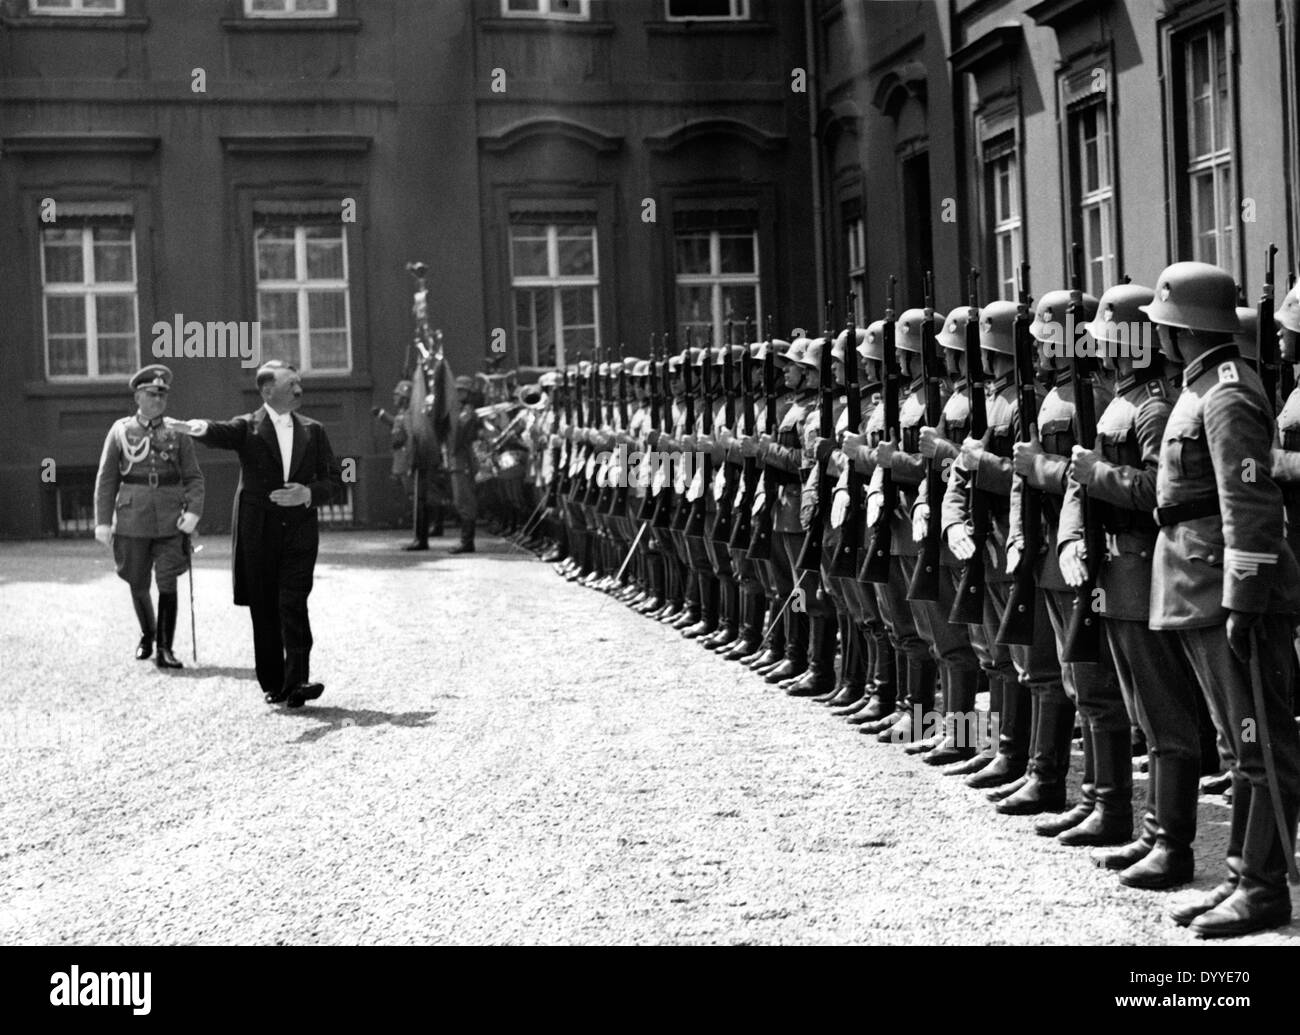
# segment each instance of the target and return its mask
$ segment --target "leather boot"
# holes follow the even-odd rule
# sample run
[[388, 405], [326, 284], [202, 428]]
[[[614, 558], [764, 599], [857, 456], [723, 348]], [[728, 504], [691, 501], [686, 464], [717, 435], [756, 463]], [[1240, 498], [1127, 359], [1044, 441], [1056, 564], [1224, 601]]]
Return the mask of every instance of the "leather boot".
[[[1246, 822], [1240, 873], [1236, 887], [1226, 899], [1190, 922], [1190, 931], [1203, 939], [1233, 937], [1282, 926], [1290, 922], [1292, 913], [1285, 854], [1295, 851], [1290, 837], [1285, 844], [1278, 834], [1271, 793], [1266, 786], [1252, 788]], [[1283, 805], [1283, 821], [1290, 836], [1295, 834], [1297, 817], [1296, 802], [1292, 799]], [[1237, 799], [1234, 792], [1233, 812], [1237, 810]]]
[[136, 660], [147, 660], [153, 653], [156, 630], [156, 621], [151, 597], [147, 589], [143, 594], [132, 594], [132, 601], [141, 632], [141, 637], [134, 654]]
[[1040, 816], [1035, 822], [1035, 832], [1041, 836], [1055, 837], [1072, 829], [1089, 818], [1095, 810], [1097, 796], [1094, 743], [1089, 722], [1083, 718], [1083, 745], [1084, 771], [1080, 791], [1080, 801], [1065, 812]]
[[1075, 708], [1058, 683], [1039, 695], [1037, 722], [1038, 727], [1035, 753], [1030, 777], [1023, 787], [997, 803], [996, 809], [1002, 815], [1034, 815], [1063, 809], [1066, 801], [1066, 777], [1068, 772]]
[[158, 668], [179, 669], [184, 665], [176, 658], [172, 651], [172, 646], [178, 611], [177, 593], [165, 593], [159, 592], [156, 638], [156, 654], [155, 663]]
[[836, 610], [833, 617], [835, 633], [842, 653], [838, 673], [830, 690], [813, 698], [814, 703], [827, 704], [838, 696], [843, 688], [847, 665], [849, 647], [845, 625], [846, 616], [843, 612]]
[[[1180, 907], [1170, 910], [1169, 915], [1179, 926], [1188, 926], [1199, 916], [1212, 910], [1230, 897], [1236, 889], [1241, 877], [1246, 830], [1249, 818], [1250, 804], [1253, 799], [1252, 787], [1248, 779], [1233, 771], [1229, 773], [1232, 784], [1234, 806], [1231, 810], [1226, 858], [1227, 873], [1224, 881], [1207, 893], [1202, 894]], [[1242, 804], [1241, 809], [1235, 806], [1239, 800]]]
[[777, 618], [779, 611], [779, 604], [775, 607], [768, 606], [766, 610], [767, 623], [764, 638], [766, 642], [749, 657], [742, 659], [741, 663], [756, 671], [772, 666], [784, 659], [785, 647], [785, 629], [784, 616]]
[[860, 629], [847, 615], [841, 629], [844, 636], [844, 656], [842, 660], [842, 683], [840, 692], [828, 702], [828, 706], [838, 711], [843, 708], [856, 708], [865, 696], [865, 686], [864, 645], [860, 642], [862, 638]]
[[1144, 858], [1154, 847], [1159, 827], [1156, 815], [1155, 790], [1160, 764], [1160, 756], [1156, 753], [1151, 753], [1149, 759], [1146, 803], [1136, 839], [1115, 849], [1100, 848], [1091, 852], [1091, 859], [1098, 867], [1114, 870], [1126, 869]]
[[832, 616], [817, 614], [809, 616], [810, 641], [806, 674], [794, 685], [785, 690], [787, 695], [797, 697], [817, 697], [835, 688], [834, 658], [836, 645], [834, 620]]
[[869, 735], [878, 733], [899, 720], [906, 705], [907, 665], [907, 656], [900, 651], [895, 651], [893, 662], [893, 682], [889, 684], [877, 684], [878, 701], [880, 714], [877, 718], [872, 719], [870, 706], [864, 712], [854, 716], [851, 722], [858, 726], [858, 732]]
[[746, 659], [757, 652], [762, 638], [762, 613], [760, 609], [763, 597], [751, 594], [740, 594], [740, 620], [737, 638], [724, 655], [724, 659], [744, 663]]
[[1090, 727], [1095, 779], [1095, 807], [1085, 820], [1058, 836], [1058, 841], [1068, 846], [1093, 846], [1122, 845], [1131, 838], [1133, 826], [1132, 799], [1132, 762], [1130, 733], [1127, 729], [1105, 732]]
[[[992, 717], [1002, 713], [1003, 681], [999, 675], [988, 675], [989, 707], [988, 714], [988, 728], [983, 726], [977, 731], [980, 737], [986, 741], [978, 751], [966, 760], [947, 765], [941, 770], [941, 774], [947, 776], [969, 776], [981, 771], [991, 764], [997, 753], [998, 745], [998, 735], [992, 724]], [[972, 705], [972, 714], [976, 714], [974, 710]]]
[[778, 684], [802, 674], [808, 667], [807, 659], [810, 628], [809, 615], [805, 612], [786, 609], [785, 617], [786, 646], [784, 659], [764, 675], [764, 680], [770, 684]]
[[476, 552], [475, 541], [475, 523], [472, 521], [462, 522], [460, 542], [457, 546], [447, 552], [455, 555]]
[[1120, 883], [1128, 887], [1152, 890], [1161, 890], [1189, 883], [1194, 876], [1194, 857], [1192, 845], [1195, 836], [1198, 795], [1199, 760], [1182, 757], [1166, 757], [1160, 759], [1157, 769], [1156, 812], [1159, 825], [1155, 845], [1147, 855], [1120, 873]]
[[942, 741], [921, 759], [928, 765], [938, 766], [966, 760], [976, 756], [977, 725], [975, 707], [975, 701], [980, 674], [978, 670], [946, 667], [948, 687], [945, 722], [947, 731]]
[[950, 710], [948, 704], [949, 686], [947, 666], [937, 665], [937, 677], [939, 682], [938, 695], [938, 711], [942, 720], [937, 729], [934, 728], [933, 715], [927, 715], [923, 721], [926, 727], [924, 731], [914, 733], [912, 742], [904, 746], [904, 753], [910, 755], [923, 755], [937, 748], [943, 742], [947, 727], [947, 718]]
[[[966, 785], [975, 789], [994, 788], [1007, 785], [1019, 779], [1026, 771], [1030, 751], [1033, 728], [1033, 698], [1028, 688], [1016, 680], [1004, 680], [1002, 684], [1001, 710], [996, 716], [997, 751], [989, 764], [966, 778]], [[991, 714], [990, 723], [996, 719]]]
[[906, 709], [900, 716], [899, 720], [888, 728], [879, 732], [877, 738], [880, 743], [909, 743], [928, 732], [923, 728], [927, 723], [927, 716], [932, 713], [938, 669], [936, 662], [928, 656], [918, 659], [909, 659], [907, 667], [908, 678], [907, 689], [908, 693]]

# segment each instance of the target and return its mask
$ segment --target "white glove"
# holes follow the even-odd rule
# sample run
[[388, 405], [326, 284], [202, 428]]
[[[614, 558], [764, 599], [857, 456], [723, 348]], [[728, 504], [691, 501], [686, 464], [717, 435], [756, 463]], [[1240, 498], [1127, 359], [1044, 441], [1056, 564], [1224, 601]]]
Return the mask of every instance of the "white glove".
[[1075, 540], [1068, 543], [1061, 549], [1059, 558], [1061, 572], [1066, 584], [1076, 589], [1087, 581], [1086, 546], [1082, 540]]
[[188, 511], [181, 514], [177, 522], [177, 527], [182, 534], [189, 535], [195, 531], [199, 522], [199, 515]]
[[1016, 571], [1021, 560], [1022, 552], [1021, 546], [1017, 545], [1008, 545], [1006, 553], [1006, 570], [1007, 574], [1011, 574]]
[[975, 542], [966, 527], [961, 524], [954, 524], [948, 528], [946, 535], [949, 548], [957, 559], [963, 561], [969, 560], [975, 554]]
[[96, 540], [106, 547], [111, 545], [111, 529], [109, 525], [96, 525], [94, 531], [94, 536]]
[[918, 504], [912, 513], [912, 534], [915, 541], [919, 542], [926, 538], [929, 523], [930, 509], [928, 504]]
[[834, 497], [831, 514], [831, 524], [832, 528], [839, 528], [843, 525], [849, 503], [849, 497], [847, 492], [836, 492]]
[[868, 527], [873, 527], [878, 523], [883, 505], [883, 497], [878, 494], [871, 494], [868, 498], [866, 514], [866, 518]]

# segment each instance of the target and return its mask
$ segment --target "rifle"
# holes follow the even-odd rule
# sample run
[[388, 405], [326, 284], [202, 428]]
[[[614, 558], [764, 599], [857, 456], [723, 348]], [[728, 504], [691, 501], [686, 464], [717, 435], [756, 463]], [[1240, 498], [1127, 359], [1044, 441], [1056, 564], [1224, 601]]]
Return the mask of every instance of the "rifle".
[[[711, 491], [712, 463], [711, 448], [696, 449], [700, 472], [693, 472], [693, 479], [700, 478], [701, 491], [699, 497], [691, 502], [690, 512], [684, 531], [687, 536], [701, 539], [705, 536], [708, 502]], [[703, 357], [701, 367], [700, 389], [702, 426], [701, 439], [711, 439], [713, 428], [712, 373], [712, 359], [711, 350], [707, 339], [702, 349]]]
[[[908, 599], [924, 601], [940, 600], [941, 508], [944, 485], [942, 465], [927, 457], [924, 464], [929, 513], [926, 531], [909, 586]], [[921, 355], [922, 373], [925, 389], [925, 424], [930, 427], [938, 427], [942, 413], [940, 362], [937, 353], [938, 347], [934, 331], [933, 274], [927, 270], [923, 279], [924, 306], [921, 333]]]
[[[863, 476], [852, 462], [848, 461], [847, 484], [848, 504], [844, 520], [840, 529], [840, 540], [828, 568], [829, 575], [841, 578], [854, 578], [858, 570], [862, 520]], [[861, 389], [857, 361], [856, 297], [851, 293], [847, 296], [846, 307], [847, 318], [843, 361], [845, 370], [846, 394], [846, 428], [849, 435], [858, 433], [861, 423]]]
[[[771, 560], [774, 518], [778, 489], [775, 470], [769, 465], [764, 465], [762, 472], [764, 506], [761, 511], [752, 518], [752, 533], [746, 553], [749, 560]], [[765, 433], [774, 439], [777, 432], [777, 402], [775, 352], [773, 342], [773, 328], [774, 318], [769, 314], [767, 321], [766, 348], [763, 364], [763, 381], [765, 400]]]
[[[627, 376], [625, 360], [625, 347], [620, 341], [618, 371], [611, 375], [616, 379], [612, 395], [611, 411], [617, 410], [619, 431], [626, 432], [630, 423], [627, 388]], [[611, 516], [625, 516], [627, 508], [626, 459], [619, 465], [623, 484], [606, 485], [609, 500], [603, 512]], [[626, 457], [626, 447], [615, 441], [613, 448], [614, 455], [618, 456], [621, 447]]]
[[[727, 462], [724, 457], [723, 464], [724, 476], [723, 493], [718, 501], [714, 521], [710, 534], [713, 541], [724, 546], [729, 543], [734, 520], [734, 505], [739, 469], [736, 464]], [[728, 432], [734, 435], [736, 428], [736, 374], [733, 356], [733, 323], [728, 319], [723, 351], [722, 386], [724, 401], [724, 423]]]
[[[671, 426], [673, 414], [673, 398], [671, 388], [671, 373], [669, 359], [671, 348], [670, 333], [664, 332], [662, 340], [660, 368], [661, 386], [661, 432], [666, 433]], [[672, 523], [675, 493], [671, 477], [667, 477], [665, 483], [656, 497], [651, 527], [658, 529], [669, 529]], [[658, 465], [665, 462], [663, 453], [660, 449], [656, 438], [655, 450], [656, 460], [654, 470], [658, 472]]]
[[[796, 564], [796, 571], [820, 571], [824, 539], [825, 517], [829, 516], [829, 502], [834, 487], [829, 482], [827, 472], [829, 456], [815, 461], [817, 473], [817, 489], [815, 506], [810, 516], [808, 528]], [[820, 385], [819, 416], [819, 436], [827, 440], [834, 436], [834, 402], [835, 388], [832, 363], [833, 313], [833, 302], [827, 298], [825, 327], [822, 338], [822, 348], [819, 360]]]
[[[949, 621], [956, 623], [977, 624], [983, 621], [986, 591], [985, 548], [992, 529], [990, 502], [985, 492], [972, 486], [969, 490], [975, 552], [966, 562], [957, 588]], [[970, 400], [970, 436], [984, 439], [988, 430], [983, 362], [979, 339], [979, 313], [976, 288], [979, 272], [972, 266], [968, 276], [968, 317], [965, 332], [965, 370]]]
[[[585, 491], [582, 483], [584, 475], [581, 465], [574, 469], [579, 446], [575, 438], [570, 439], [566, 468], [571, 472], [566, 477], [565, 491], [570, 502], [577, 504]], [[581, 360], [575, 370], [573, 416], [574, 421], [572, 425], [576, 437], [577, 431], [585, 427], [586, 422], [585, 418], [583, 386], [584, 378], [581, 371]]]
[[[644, 463], [651, 464], [651, 473], [655, 470], [649, 456], [651, 451], [657, 449], [657, 434], [661, 429], [660, 406], [660, 382], [657, 364], [653, 332], [650, 336], [649, 351], [649, 422], [650, 430], [655, 433], [655, 444], [646, 451], [642, 458]], [[636, 516], [639, 522], [652, 521], [654, 514], [656, 499], [651, 490], [651, 486], [647, 483], [640, 510]]]
[[[1079, 497], [1083, 518], [1087, 576], [1084, 583], [1076, 589], [1073, 609], [1067, 629], [1061, 660], [1065, 662], [1097, 662], [1100, 657], [1101, 624], [1092, 603], [1104, 544], [1104, 535], [1099, 508], [1090, 500], [1086, 489], [1080, 488]], [[1072, 351], [1071, 366], [1075, 411], [1075, 437], [1079, 444], [1090, 449], [1095, 446], [1097, 429], [1094, 394], [1094, 370], [1091, 358], [1085, 357], [1077, 346]], [[1081, 270], [1082, 266], [1082, 247], [1076, 241], [1071, 248], [1071, 298], [1066, 311], [1066, 327], [1076, 327], [1082, 310]]]
[[[684, 404], [685, 408], [684, 435], [694, 435], [695, 427], [694, 373], [692, 363], [693, 335], [692, 328], [688, 325], [686, 329], [685, 348], [683, 354], [682, 370], [684, 386]], [[672, 527], [674, 531], [684, 532], [692, 507], [686, 505], [683, 498], [674, 516]], [[685, 463], [684, 452], [679, 463]]]
[[[728, 544], [733, 550], [745, 549], [749, 544], [753, 528], [752, 509], [756, 495], [759, 474], [756, 457], [746, 456], [742, 465], [740, 502], [733, 505], [733, 521]], [[740, 371], [742, 410], [744, 421], [743, 435], [750, 438], [756, 434], [753, 383], [753, 356], [749, 345], [754, 336], [752, 318], [747, 316], [744, 337], [744, 351], [741, 356]]]
[[[1016, 570], [1007, 605], [996, 639], [998, 643], [1024, 645], [1033, 644], [1036, 583], [1033, 569], [1039, 550], [1041, 535], [1041, 500], [1037, 491], [1025, 485], [1021, 494], [1021, 527], [1025, 536], [1020, 562]], [[1028, 286], [1029, 264], [1023, 261], [1020, 266], [1018, 308], [1014, 325], [1015, 357], [1015, 374], [1019, 395], [1018, 403], [1019, 441], [1028, 442], [1033, 436], [1037, 419], [1037, 383], [1035, 373], [1036, 346], [1028, 330], [1032, 320], [1030, 311], [1031, 299]]]
[[[870, 538], [858, 577], [859, 581], [886, 584], [889, 578], [892, 516], [897, 506], [898, 491], [889, 468], [882, 470], [883, 504], [875, 526], [869, 530]], [[896, 277], [891, 275], [888, 282], [886, 309], [882, 332], [882, 405], [884, 409], [883, 438], [898, 439], [899, 411], [898, 388], [899, 375], [895, 343], [896, 318], [894, 309]]]
[[1278, 395], [1279, 384], [1283, 377], [1283, 366], [1290, 375], [1291, 387], [1294, 387], [1294, 371], [1290, 364], [1282, 364], [1280, 357], [1274, 319], [1274, 257], [1278, 249], [1271, 241], [1265, 253], [1265, 280], [1257, 310], [1257, 366], [1267, 398], [1276, 413], [1289, 397], [1290, 391], [1284, 384], [1280, 402]]

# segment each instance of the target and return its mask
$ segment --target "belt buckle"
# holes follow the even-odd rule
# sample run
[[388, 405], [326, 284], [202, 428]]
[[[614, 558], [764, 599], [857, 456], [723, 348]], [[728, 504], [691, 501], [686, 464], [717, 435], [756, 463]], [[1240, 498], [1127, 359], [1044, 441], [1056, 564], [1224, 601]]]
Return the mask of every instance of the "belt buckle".
[[159, 484], [158, 472], [151, 470], [148, 474], [148, 483], [150, 488], [157, 488]]

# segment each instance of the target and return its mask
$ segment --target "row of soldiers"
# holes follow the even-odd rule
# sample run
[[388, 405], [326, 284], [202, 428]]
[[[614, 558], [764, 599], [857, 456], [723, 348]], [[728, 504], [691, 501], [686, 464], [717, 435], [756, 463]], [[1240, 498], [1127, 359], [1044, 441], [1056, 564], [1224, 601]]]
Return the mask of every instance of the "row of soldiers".
[[[1095, 299], [1077, 286], [1031, 299], [1023, 265], [1019, 300], [977, 305], [973, 270], [969, 302], [944, 316], [926, 302], [895, 317], [892, 293], [883, 319], [818, 336], [745, 335], [745, 342], [656, 355], [576, 365], [542, 380], [551, 402], [534, 427], [540, 514], [561, 575], [604, 591], [794, 695], [825, 703], [856, 726], [985, 791], [1002, 815], [1036, 815], [1036, 832], [1084, 848], [1127, 887], [1168, 890], [1192, 882], [1201, 759], [1221, 753], [1231, 775], [1232, 810], [1225, 881], [1170, 914], [1201, 937], [1229, 937], [1288, 923], [1300, 784], [1300, 737], [1294, 717], [1295, 629], [1300, 613], [1300, 394], [1286, 383], [1300, 338], [1300, 296], [1292, 288], [1279, 309], [1241, 307], [1232, 275], [1207, 263], [1179, 262], [1162, 271], [1154, 289], [1125, 281]], [[1139, 727], [1149, 748], [1147, 795], [1134, 827], [1131, 727]], [[1083, 737], [1080, 799], [1066, 808], [1075, 725]], [[974, 706], [986, 689], [988, 713]]]

